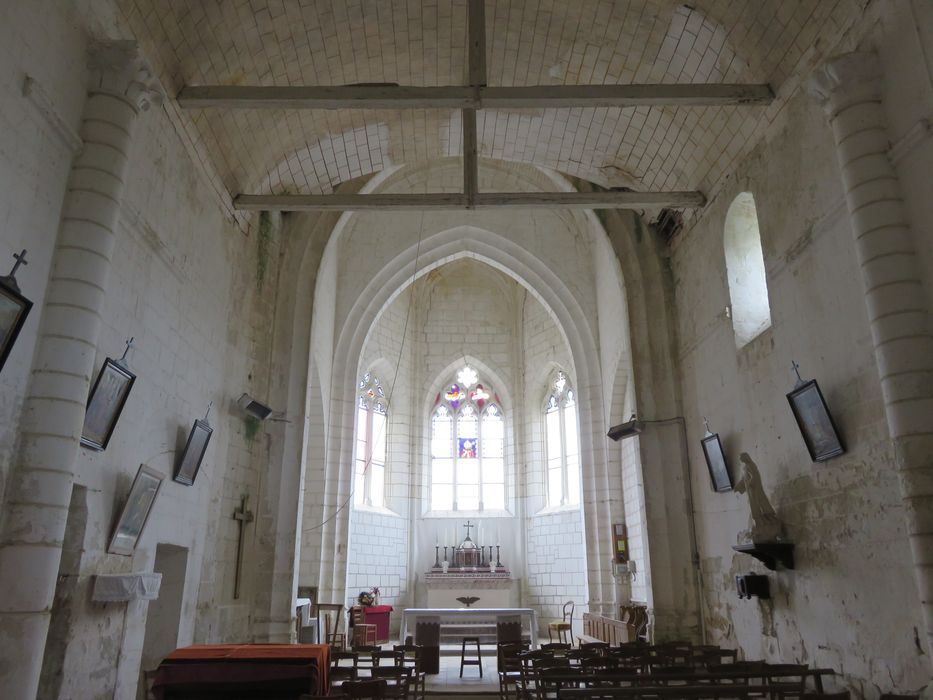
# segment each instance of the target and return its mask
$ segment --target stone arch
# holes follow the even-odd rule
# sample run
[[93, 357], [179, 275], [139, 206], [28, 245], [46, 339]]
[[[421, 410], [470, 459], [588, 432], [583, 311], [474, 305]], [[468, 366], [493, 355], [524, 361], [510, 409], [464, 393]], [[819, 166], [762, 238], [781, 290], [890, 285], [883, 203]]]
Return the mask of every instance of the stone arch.
[[[355, 379], [358, 357], [369, 330], [382, 308], [415, 278], [447, 262], [463, 257], [472, 257], [496, 268], [513, 278], [532, 293], [555, 318], [556, 324], [564, 333], [574, 361], [580, 397], [580, 423], [594, 428], [581, 434], [581, 448], [590, 458], [592, 475], [605, 472], [605, 443], [596, 436], [605, 432], [600, 408], [603, 402], [595, 340], [586, 317], [572, 292], [549, 266], [514, 242], [491, 231], [469, 226], [458, 226], [426, 236], [418, 245], [408, 246], [371, 278], [352, 306], [338, 333], [335, 346], [333, 374], [335, 382], [330, 420], [333, 435], [347, 435], [346, 425], [352, 426], [352, 404], [341, 397]], [[346, 525], [346, 514], [341, 512], [335, 520], [332, 545], [336, 549]], [[592, 552], [588, 550], [588, 568], [592, 570], [599, 567], [604, 554], [597, 540]], [[335, 506], [343, 501], [348, 485], [348, 475], [341, 474], [337, 484]], [[585, 524], [588, 530], [597, 530], [600, 505], [594, 504], [592, 521]], [[602, 600], [602, 590], [598, 581], [594, 591], [591, 585], [590, 599]], [[345, 561], [336, 563], [333, 580], [336, 586], [341, 577], [339, 569], [346, 566]], [[340, 458], [340, 448], [327, 459]], [[597, 493], [597, 484], [593, 482], [590, 492]], [[416, 260], [420, 263], [416, 272], [413, 266]]]

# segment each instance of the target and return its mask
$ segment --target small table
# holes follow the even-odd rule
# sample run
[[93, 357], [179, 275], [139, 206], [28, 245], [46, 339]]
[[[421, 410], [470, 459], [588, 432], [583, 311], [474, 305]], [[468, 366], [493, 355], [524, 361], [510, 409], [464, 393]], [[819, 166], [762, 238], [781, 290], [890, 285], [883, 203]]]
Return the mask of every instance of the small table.
[[390, 637], [390, 614], [393, 610], [393, 607], [388, 605], [383, 605], [379, 606], [372, 606], [363, 608], [365, 623], [376, 625], [376, 642], [380, 644], [388, 642]]
[[201, 694], [223, 690], [226, 684], [241, 689], [252, 683], [264, 688], [276, 683], [308, 686], [303, 691], [318, 695], [326, 694], [329, 686], [330, 647], [326, 645], [302, 644], [220, 644], [216, 645], [195, 645], [177, 649], [168, 655], [156, 671], [153, 692], [156, 698], [162, 698], [167, 688], [180, 688], [195, 698]]

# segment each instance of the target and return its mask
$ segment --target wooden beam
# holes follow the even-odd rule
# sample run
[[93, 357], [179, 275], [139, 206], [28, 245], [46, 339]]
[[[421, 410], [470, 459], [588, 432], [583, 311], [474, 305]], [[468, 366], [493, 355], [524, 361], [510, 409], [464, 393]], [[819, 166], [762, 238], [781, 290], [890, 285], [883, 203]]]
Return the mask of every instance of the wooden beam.
[[[468, 84], [475, 90], [485, 85], [486, 81], [485, 36], [485, 0], [468, 0]], [[463, 192], [466, 197], [468, 204], [472, 204], [478, 191], [478, 140], [476, 122], [476, 109], [466, 108], [461, 111], [463, 160]]]
[[743, 105], [768, 105], [775, 97], [767, 84], [643, 84], [639, 85], [548, 85], [493, 87], [456, 86], [422, 87], [390, 85], [327, 86], [184, 86], [176, 98], [182, 108], [265, 109], [498, 109], [527, 109], [586, 107], [633, 107], [643, 105], [696, 106]]
[[253, 195], [241, 194], [234, 199], [234, 208], [239, 210], [300, 211], [368, 211], [494, 209], [602, 209], [691, 208], [704, 206], [706, 199], [700, 192], [686, 191], [640, 193], [636, 192], [602, 191], [598, 192], [527, 192], [477, 193], [472, 202], [462, 193], [396, 194], [270, 195]]
[[468, 85], [472, 87], [485, 87], [487, 82], [486, 65], [485, 10], [485, 0], [469, 0], [468, 5]]
[[468, 201], [472, 201], [478, 192], [478, 153], [476, 119], [476, 111], [472, 109], [463, 109], [462, 114], [463, 154], [463, 192]]

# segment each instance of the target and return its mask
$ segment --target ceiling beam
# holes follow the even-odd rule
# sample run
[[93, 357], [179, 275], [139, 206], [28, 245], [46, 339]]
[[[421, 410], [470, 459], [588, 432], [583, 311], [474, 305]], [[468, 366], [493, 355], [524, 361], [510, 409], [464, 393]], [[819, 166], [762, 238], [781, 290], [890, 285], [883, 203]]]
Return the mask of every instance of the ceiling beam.
[[316, 86], [184, 86], [177, 96], [178, 104], [184, 108], [265, 109], [500, 109], [596, 107], [756, 105], [769, 105], [775, 96], [767, 84], [640, 84], [636, 85], [548, 85], [495, 87], [453, 86], [425, 87], [390, 85]]
[[[468, 84], [475, 90], [486, 84], [485, 0], [471, 0], [468, 4]], [[476, 121], [476, 109], [466, 108], [461, 111], [463, 162], [463, 190], [468, 202], [472, 202], [478, 191], [478, 139]]]
[[238, 195], [232, 204], [236, 210], [301, 211], [385, 211], [410, 210], [513, 209], [632, 209], [655, 208], [691, 208], [703, 206], [706, 201], [702, 193], [693, 191], [655, 192], [645, 193], [612, 190], [595, 192], [526, 192], [476, 193], [472, 200], [462, 193], [287, 195]]

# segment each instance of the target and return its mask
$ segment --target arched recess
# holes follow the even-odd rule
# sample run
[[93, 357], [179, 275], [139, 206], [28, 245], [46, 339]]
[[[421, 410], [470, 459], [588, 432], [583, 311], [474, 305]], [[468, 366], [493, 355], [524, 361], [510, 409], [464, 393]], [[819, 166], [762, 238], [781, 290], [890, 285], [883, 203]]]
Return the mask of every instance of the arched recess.
[[771, 318], [767, 283], [756, 204], [752, 192], [742, 192], [734, 199], [727, 212], [724, 228], [724, 249], [731, 307], [731, 311], [736, 347], [740, 349], [752, 341], [771, 326]]
[[[437, 217], [423, 215], [420, 247], [410, 234], [379, 265], [364, 289], [354, 290], [349, 307], [336, 312], [337, 279], [320, 265], [316, 280], [313, 317], [296, 318], [313, 337], [310, 345], [317, 348], [315, 360], [321, 368], [322, 399], [328, 407], [326, 452], [322, 509], [313, 516], [322, 555], [319, 582], [323, 599], [342, 600], [345, 577], [346, 513], [338, 508], [347, 495], [348, 480], [339, 471], [352, 435], [352, 388], [360, 346], [380, 309], [403, 289], [417, 269], [419, 275], [457, 257], [472, 256], [514, 277], [549, 310], [570, 347], [581, 405], [581, 425], [589, 425], [582, 436], [588, 471], [585, 492], [589, 549], [587, 553], [590, 603], [614, 614], [618, 586], [608, 571], [610, 506], [596, 494], [605, 494], [611, 487], [605, 434], [613, 409], [607, 391], [617, 364], [601, 354], [594, 339], [603, 333], [590, 325], [596, 308], [583, 309], [577, 297], [580, 281], [566, 281], [551, 269], [554, 264], [515, 242], [512, 230], [498, 234], [470, 223], [483, 220], [478, 212], [450, 212], [443, 218], [449, 228], [440, 227]], [[649, 417], [675, 415], [679, 412], [679, 395], [666, 306], [670, 283], [663, 264], [663, 252], [654, 237], [646, 234], [633, 213], [605, 212], [598, 218], [589, 211], [559, 213], [573, 238], [600, 242], [588, 255], [612, 258], [617, 289], [624, 290], [623, 306], [632, 325], [631, 348], [619, 361], [632, 364], [633, 402]], [[693, 576], [680, 503], [684, 492], [682, 477], [668, 466], [679, 463], [675, 448], [646, 435], [639, 445], [639, 456], [655, 466], [647, 471], [645, 513], [654, 536], [647, 541], [652, 567], [657, 566], [667, 584], [653, 595], [656, 612], [673, 635], [692, 636], [696, 614], [694, 592], [681, 586]], [[293, 215], [294, 241], [306, 242], [317, 250], [309, 259], [335, 258], [343, 230], [353, 225], [357, 214]], [[504, 163], [501, 168], [520, 190], [587, 190], [586, 182], [572, 185], [557, 173]], [[413, 176], [407, 165], [395, 172], [376, 175], [368, 184], [354, 183], [353, 191], [384, 191]], [[458, 164], [445, 162], [414, 167], [433, 177], [438, 167], [457, 172]], [[482, 162], [481, 176], [490, 166]], [[303, 361], [295, 355], [293, 367]]]
[[[425, 236], [420, 242], [409, 246], [375, 274], [354, 302], [338, 336], [334, 356], [334, 384], [331, 417], [332, 434], [345, 434], [345, 426], [352, 426], [352, 404], [338, 397], [345, 396], [355, 377], [360, 350], [367, 333], [382, 308], [412, 280], [415, 261], [419, 260], [416, 276], [420, 276], [448, 262], [467, 255], [501, 270], [527, 289], [548, 309], [566, 336], [580, 378], [581, 424], [593, 427], [581, 437], [582, 448], [588, 456], [592, 473], [605, 472], [605, 426], [599, 409], [603, 400], [595, 340], [586, 318], [573, 293], [549, 266], [512, 241], [491, 231], [467, 226], [459, 226]], [[331, 504], [334, 508], [346, 498], [348, 478], [341, 474], [336, 490], [336, 498]], [[588, 556], [590, 570], [598, 569], [605, 554], [597, 545]], [[333, 531], [332, 548], [336, 551], [341, 544], [340, 538], [347, 525], [337, 525]], [[332, 580], [335, 586], [339, 585], [346, 563], [345, 559], [336, 563]], [[603, 592], [598, 584], [590, 593], [591, 600], [602, 600]], [[599, 523], [594, 519], [586, 528], [599, 529]], [[592, 498], [597, 491], [595, 485], [587, 491]], [[335, 521], [345, 520], [345, 514], [340, 513]], [[591, 510], [595, 514], [600, 509], [594, 506]]]

